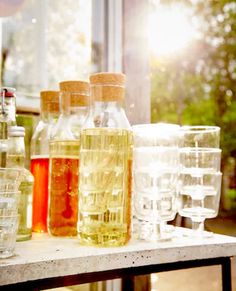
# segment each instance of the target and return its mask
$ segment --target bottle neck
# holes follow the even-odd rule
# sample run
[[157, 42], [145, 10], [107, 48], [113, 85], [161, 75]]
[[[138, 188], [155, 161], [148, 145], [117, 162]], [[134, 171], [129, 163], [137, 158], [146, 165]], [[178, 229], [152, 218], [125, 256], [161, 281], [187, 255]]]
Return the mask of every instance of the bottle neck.
[[72, 116], [74, 115], [78, 116], [87, 114], [88, 108], [88, 106], [69, 106], [67, 107], [62, 109], [61, 112], [62, 115]]
[[8, 125], [13, 126], [11, 125], [16, 125], [16, 109], [15, 98], [13, 97], [5, 97], [4, 99], [0, 99], [0, 119], [3, 121], [7, 122]]
[[121, 105], [121, 101], [97, 101], [95, 100], [93, 105], [91, 107], [90, 113], [88, 119], [87, 117], [86, 124], [82, 127], [86, 128], [87, 127], [100, 127], [117, 128], [130, 129], [130, 125], [129, 122]]
[[121, 107], [120, 102], [118, 101], [111, 101], [107, 102], [103, 101], [94, 101], [93, 109], [101, 111], [108, 111], [110, 112], [119, 110]]
[[46, 123], [50, 123], [54, 121], [58, 118], [58, 113], [56, 112], [52, 112], [42, 111], [41, 114], [41, 120], [42, 120]]
[[24, 136], [11, 136], [13, 137], [9, 137], [8, 141], [7, 160], [7, 167], [24, 167], [25, 155], [25, 151]]

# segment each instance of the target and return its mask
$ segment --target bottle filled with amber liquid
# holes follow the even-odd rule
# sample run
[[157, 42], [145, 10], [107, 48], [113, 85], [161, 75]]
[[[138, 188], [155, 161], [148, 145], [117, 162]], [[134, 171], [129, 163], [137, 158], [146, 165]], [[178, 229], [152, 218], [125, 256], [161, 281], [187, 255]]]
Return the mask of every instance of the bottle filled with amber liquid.
[[132, 154], [132, 134], [129, 122], [121, 105], [124, 98], [125, 90], [125, 75], [114, 73], [99, 73], [90, 76], [91, 97], [94, 103], [91, 107], [89, 115], [81, 132], [79, 179], [79, 214], [78, 231], [80, 243], [84, 245], [91, 245], [104, 247], [119, 246], [126, 244], [129, 241], [131, 233], [131, 186]]
[[59, 115], [59, 91], [41, 91], [40, 96], [41, 118], [32, 137], [31, 144], [31, 171], [34, 177], [33, 200], [33, 206], [32, 227], [32, 231], [42, 233], [47, 232], [48, 228], [48, 188], [49, 166], [49, 141], [53, 126], [55, 125]]
[[72, 237], [77, 235], [78, 209], [78, 200], [79, 160], [80, 138], [80, 131], [83, 124], [88, 113], [89, 95], [89, 83], [81, 81], [65, 81], [59, 83], [60, 89], [60, 115], [57, 123], [53, 130], [53, 134], [50, 141], [50, 163], [49, 186], [49, 195], [50, 199], [49, 214], [49, 232], [54, 236]]

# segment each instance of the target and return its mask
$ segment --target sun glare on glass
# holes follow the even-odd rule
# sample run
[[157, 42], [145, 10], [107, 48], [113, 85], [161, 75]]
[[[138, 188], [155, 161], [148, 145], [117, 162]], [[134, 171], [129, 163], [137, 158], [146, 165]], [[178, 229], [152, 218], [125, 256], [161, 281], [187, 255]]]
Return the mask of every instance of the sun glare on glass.
[[189, 22], [188, 17], [188, 11], [186, 7], [180, 6], [168, 6], [158, 5], [154, 11], [150, 13], [149, 18], [148, 29], [149, 47], [152, 53], [158, 56], [172, 54], [178, 51], [187, 46], [188, 43], [193, 39], [196, 32]]

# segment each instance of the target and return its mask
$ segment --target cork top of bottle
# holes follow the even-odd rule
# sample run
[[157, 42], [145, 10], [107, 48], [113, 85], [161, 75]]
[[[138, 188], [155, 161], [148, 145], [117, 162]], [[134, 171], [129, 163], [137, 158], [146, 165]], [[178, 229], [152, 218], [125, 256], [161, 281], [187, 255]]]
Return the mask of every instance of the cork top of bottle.
[[94, 100], [97, 101], [103, 101], [107, 102], [112, 101], [116, 101], [124, 99], [125, 92], [125, 88], [124, 87], [126, 78], [124, 74], [120, 73], [113, 73], [103, 72], [101, 73], [97, 73], [90, 76], [91, 90], [91, 94]]
[[89, 83], [84, 81], [70, 80], [68, 81], [63, 81], [59, 83], [59, 85], [60, 91], [80, 93], [83, 94], [89, 94]]
[[106, 72], [102, 72], [100, 73], [92, 74], [90, 77], [90, 83], [93, 84], [98, 84], [102, 85], [104, 84], [111, 85], [124, 86], [126, 78], [124, 74], [120, 73], [112, 73]]
[[89, 83], [85, 81], [74, 80], [71, 80], [67, 81], [63, 81], [59, 83], [59, 87], [61, 92], [61, 106], [62, 110], [64, 110], [69, 107], [85, 106], [89, 105], [90, 101], [90, 97], [89, 99], [90, 93], [89, 95], [90, 91]]
[[44, 112], [48, 112], [55, 113], [59, 112], [59, 91], [50, 90], [40, 91], [41, 107], [41, 111]]

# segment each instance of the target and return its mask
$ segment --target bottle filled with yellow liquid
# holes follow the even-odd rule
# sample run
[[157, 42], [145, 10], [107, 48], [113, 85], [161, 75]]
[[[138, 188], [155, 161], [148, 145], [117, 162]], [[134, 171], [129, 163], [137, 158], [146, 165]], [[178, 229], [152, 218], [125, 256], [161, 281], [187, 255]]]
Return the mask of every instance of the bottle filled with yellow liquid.
[[12, 168], [19, 168], [21, 171], [21, 182], [19, 188], [19, 203], [18, 207], [19, 221], [16, 240], [19, 241], [29, 240], [32, 235], [32, 198], [33, 192], [34, 178], [30, 171], [24, 167], [25, 157], [25, 143], [24, 145], [25, 128], [18, 126], [10, 126], [8, 130], [8, 135], [9, 137], [8, 144], [7, 167]]
[[87, 104], [89, 101], [89, 85], [87, 82], [77, 81], [66, 81], [60, 83], [61, 101], [60, 107], [61, 113], [50, 140], [49, 151], [49, 230], [51, 235], [58, 236], [77, 236], [78, 209], [78, 192], [79, 170], [80, 129], [85, 119], [87, 112]]
[[124, 96], [124, 89], [125, 77], [123, 74], [109, 73], [99, 73], [90, 76], [91, 90], [91, 95], [94, 103], [91, 109], [90, 114], [81, 132], [80, 146], [79, 187], [79, 221], [78, 226], [80, 243], [84, 245], [91, 245], [104, 247], [121, 246], [127, 243], [130, 238], [131, 228], [131, 193], [132, 145], [132, 133], [125, 113], [120, 104]]

